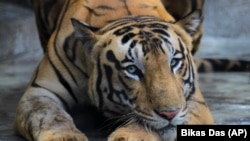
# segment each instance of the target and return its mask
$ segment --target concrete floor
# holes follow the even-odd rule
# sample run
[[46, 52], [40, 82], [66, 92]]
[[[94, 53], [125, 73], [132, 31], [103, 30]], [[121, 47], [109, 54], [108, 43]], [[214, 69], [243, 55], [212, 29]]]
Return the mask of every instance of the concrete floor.
[[[216, 124], [250, 124], [250, 72], [246, 73], [204, 73], [200, 74], [200, 86], [214, 117]], [[38, 50], [32, 50], [30, 54], [26, 55], [22, 55], [22, 51], [19, 55], [4, 61], [0, 62], [0, 141], [24, 141], [19, 137], [14, 135], [12, 128], [12, 121], [14, 117], [17, 102], [26, 88], [32, 73], [37, 64], [41, 56], [41, 51], [38, 46]], [[201, 47], [196, 57], [200, 58], [202, 57], [225, 58], [234, 58], [250, 60], [250, 47], [249, 49], [250, 41], [246, 38], [250, 36], [250, 32], [247, 31], [246, 25], [242, 25], [237, 28], [244, 28], [240, 30], [235, 29], [234, 24], [230, 24], [225, 27], [232, 29], [234, 34], [230, 34], [227, 29], [222, 30], [224, 24], [220, 24], [220, 29], [216, 30], [211, 19], [212, 15], [207, 7], [207, 18], [205, 18], [205, 34], [201, 44]], [[234, 1], [232, 0], [229, 2], [236, 3], [241, 12], [245, 10], [248, 11], [245, 7], [250, 7], [250, 0], [242, 0]], [[227, 0], [220, 0], [215, 8], [223, 11], [223, 9], [217, 6], [221, 5], [223, 6], [222, 2]], [[90, 133], [91, 141], [97, 141], [94, 134]], [[216, 39], [211, 30], [220, 32], [216, 37]], [[211, 0], [206, 2], [208, 6], [212, 4]], [[27, 21], [33, 23], [35, 21], [32, 18]], [[24, 48], [21, 50], [26, 52], [31, 50]], [[216, 15], [217, 19], [221, 19], [220, 14]], [[36, 54], [36, 58], [31, 58], [34, 53]], [[243, 34], [235, 33], [242, 30]], [[236, 14], [230, 14], [227, 16], [237, 15], [237, 11]], [[244, 2], [241, 6], [239, 1]], [[220, 21], [216, 21], [217, 25]], [[37, 44], [38, 40], [37, 39], [35, 44]], [[230, 10], [234, 11], [231, 7]], [[0, 45], [1, 51], [2, 49]], [[78, 116], [78, 118], [82, 116]], [[1, 43], [1, 36], [0, 41]]]
[[[216, 124], [250, 124], [250, 87], [250, 73], [205, 73], [200, 75], [200, 86], [214, 117]], [[17, 136], [15, 136], [12, 130], [12, 121], [14, 117], [15, 111], [16, 106], [18, 101], [26, 87], [31, 76], [32, 72], [35, 67], [37, 63], [33, 62], [28, 64], [24, 63], [8, 65], [0, 65], [0, 117], [0, 141], [22, 141], [22, 139]], [[93, 141], [97, 141], [93, 133], [90, 132], [90, 135]], [[84, 115], [78, 115], [80, 117]]]

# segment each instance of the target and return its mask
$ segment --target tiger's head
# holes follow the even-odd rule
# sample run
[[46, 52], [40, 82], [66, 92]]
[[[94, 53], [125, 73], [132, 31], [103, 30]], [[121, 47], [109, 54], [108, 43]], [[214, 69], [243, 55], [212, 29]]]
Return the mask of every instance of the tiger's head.
[[107, 116], [122, 115], [130, 122], [138, 122], [151, 129], [157, 131], [164, 133], [175, 129], [176, 125], [181, 124], [185, 122], [188, 111], [187, 99], [193, 95], [197, 88], [196, 72], [192, 56], [190, 50], [192, 46], [191, 36], [197, 28], [201, 19], [199, 11], [196, 11], [179, 22], [173, 23], [166, 22], [154, 17], [146, 16], [140, 16], [126, 17], [112, 22], [96, 32], [91, 31], [87, 25], [72, 18], [72, 23], [76, 33], [76, 37], [84, 42], [84, 49], [89, 58], [88, 72], [89, 76], [88, 92], [93, 103]]

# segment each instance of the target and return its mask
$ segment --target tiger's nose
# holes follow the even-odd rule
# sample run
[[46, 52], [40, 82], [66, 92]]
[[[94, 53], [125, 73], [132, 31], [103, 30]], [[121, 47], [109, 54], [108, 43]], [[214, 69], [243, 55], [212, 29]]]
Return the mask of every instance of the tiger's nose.
[[160, 111], [158, 112], [160, 116], [168, 120], [172, 120], [180, 111], [180, 108], [174, 110], [170, 110]]

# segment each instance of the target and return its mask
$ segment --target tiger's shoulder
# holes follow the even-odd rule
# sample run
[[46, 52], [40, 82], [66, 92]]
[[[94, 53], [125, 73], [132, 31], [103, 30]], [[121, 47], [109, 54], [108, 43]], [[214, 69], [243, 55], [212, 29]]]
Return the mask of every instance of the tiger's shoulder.
[[166, 10], [161, 0], [146, 0], [148, 1], [142, 0], [124, 0], [112, 1], [108, 0], [98, 1], [94, 1], [78, 0], [76, 1], [70, 0], [64, 9], [67, 14], [68, 12], [68, 17], [65, 18], [66, 20], [73, 17], [82, 21], [89, 24], [91, 26], [95, 27], [100, 28], [113, 21], [121, 18], [127, 16], [145, 15], [150, 16], [154, 16], [169, 22], [173, 22], [175, 20], [174, 19], [170, 13]]
[[95, 26], [99, 28], [112, 21], [127, 15], [150, 15], [154, 16], [159, 17], [167, 21], [173, 21], [177, 20], [198, 8], [203, 8], [200, 6], [199, 0], [184, 0], [186, 2], [183, 4], [178, 4], [183, 2], [183, 0], [149, 0], [145, 1], [135, 0], [106, 0], [102, 1], [92, 0], [91, 1], [87, 0], [49, 0], [43, 1], [31, 0], [35, 14], [40, 40], [43, 48], [46, 53], [47, 44], [52, 32], [59, 29], [62, 23], [65, 26], [71, 24], [69, 19], [74, 18], [78, 19], [92, 26]]
[[60, 15], [57, 21], [57, 24], [49, 39], [49, 41], [45, 50], [53, 48], [55, 44], [62, 47], [65, 40], [74, 30], [73, 25], [72, 27], [71, 19], [76, 19], [91, 27], [95, 29], [99, 29], [103, 27], [111, 22], [115, 21], [124, 17], [141, 15], [153, 16], [168, 22], [174, 22], [174, 18], [169, 14], [160, 0], [149, 0], [145, 1], [141, 0], [123, 0], [115, 1], [105, 0], [101, 1], [95, 0], [90, 1], [84, 0], [69, 0], [64, 2], [64, 6], [61, 11]]
[[[204, 0], [114, 0], [101, 0], [103, 1], [95, 0], [52, 0], [42, 1], [30, 0], [32, 1], [36, 18], [39, 35], [45, 53], [47, 49], [47, 44], [53, 32], [57, 32], [60, 31], [63, 35], [67, 36], [73, 29], [70, 20], [71, 18], [75, 18], [96, 28], [100, 28], [113, 21], [122, 17], [132, 15], [148, 15], [157, 17], [164, 20], [168, 22], [172, 22], [177, 21], [181, 19], [194, 11], [198, 9], [202, 10], [203, 6]], [[194, 48], [192, 53], [195, 53], [199, 46], [201, 35], [202, 37], [202, 23], [201, 23], [198, 31], [192, 36], [193, 40]]]
[[[60, 30], [63, 32], [72, 31], [71, 20], [69, 20], [73, 18], [83, 22], [94, 28], [101, 28], [113, 21], [120, 19], [127, 16], [133, 16], [142, 15], [153, 16], [161, 19], [168, 22], [173, 22], [175, 21], [173, 17], [168, 13], [163, 4], [160, 0], [149, 0], [145, 1], [141, 0], [126, 0], [112, 1], [108, 0], [98, 1], [74, 0], [70, 0], [65, 3], [64, 7], [61, 12], [61, 16], [58, 22], [59, 24], [57, 30]], [[62, 29], [66, 29], [65, 30], [61, 30]]]

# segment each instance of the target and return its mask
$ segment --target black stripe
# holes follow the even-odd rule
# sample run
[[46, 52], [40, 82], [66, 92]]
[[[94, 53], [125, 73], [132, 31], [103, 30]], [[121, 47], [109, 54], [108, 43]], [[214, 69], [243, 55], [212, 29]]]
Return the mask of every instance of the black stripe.
[[40, 64], [39, 64], [34, 73], [34, 77], [31, 83], [35, 83], [36, 80], [38, 75], [38, 70], [40, 66]]
[[[130, 62], [133, 63], [133, 58], [131, 58], [132, 57], [129, 51], [129, 55], [131, 59], [129, 59], [127, 55], [125, 56], [125, 58], [122, 60], [121, 63], [127, 63], [127, 62]], [[132, 59], [132, 60], [131, 59]]]
[[[76, 39], [71, 35], [69, 36], [65, 39], [63, 46], [63, 49], [66, 55], [67, 59], [71, 62], [73, 66], [77, 69], [87, 78], [89, 78], [88, 74], [85, 72], [78, 66], [74, 62], [76, 59], [76, 50], [78, 41], [73, 39]], [[73, 76], [74, 75], [71, 75], [75, 83], [79, 86], [76, 80]], [[74, 42], [72, 47], [70, 47], [70, 42]], [[68, 52], [70, 51], [72, 55], [70, 56]]]
[[127, 4], [127, 0], [119, 0], [124, 3], [124, 6], [127, 11], [128, 15], [132, 15], [131, 10], [130, 12], [129, 8]]
[[[60, 61], [66, 69], [69, 74], [73, 80], [76, 85], [77, 83], [76, 79], [69, 68], [63, 60], [61, 56], [59, 54], [57, 48], [56, 42], [54, 42], [54, 49], [57, 56]], [[65, 54], [67, 54], [66, 51]], [[73, 64], [73, 62], [70, 63]]]
[[126, 26], [121, 28], [120, 28], [115, 31], [114, 33], [116, 36], [120, 36], [125, 34], [126, 33], [130, 32], [133, 28], [130, 26]]
[[106, 14], [100, 14], [98, 13], [93, 9], [89, 7], [84, 5], [83, 7], [85, 8], [91, 13], [95, 16], [100, 17], [100, 16], [104, 16]]
[[[167, 30], [169, 27], [166, 25], [162, 23], [161, 24], [161, 20], [160, 22], [159, 19], [154, 18], [156, 19], [152, 19], [148, 18], [153, 21], [148, 21], [150, 22], [154, 22], [152, 23], [148, 23], [148, 25], [146, 25], [150, 28], [155, 29], [159, 28], [157, 29], [162, 29]], [[159, 21], [159, 22], [155, 22], [155, 20]]]
[[49, 61], [53, 69], [54, 70], [57, 77], [60, 82], [68, 92], [76, 103], [78, 103], [78, 99], [77, 98], [74, 94], [72, 90], [72, 89], [69, 84], [63, 77], [59, 70], [57, 69], [49, 57]]
[[152, 31], [156, 33], [158, 33], [162, 35], [164, 35], [168, 37], [170, 37], [169, 33], [168, 33], [165, 31], [161, 29], [153, 29]]
[[125, 18], [121, 20], [116, 21], [118, 20], [117, 19], [115, 20], [107, 20], [107, 23], [112, 23], [112, 25], [111, 25], [106, 29], [105, 30], [105, 31], [109, 31], [118, 27], [121, 27], [126, 25], [130, 23], [131, 21], [132, 23], [131, 19], [127, 19]]
[[[131, 17], [125, 17], [121, 19], [111, 20], [106, 21], [110, 23], [112, 22], [112, 25], [111, 25], [103, 31], [108, 31], [116, 28], [119, 27], [124, 26], [121, 28], [124, 28], [126, 24], [127, 25], [126, 28], [131, 26], [131, 25], [135, 27], [141, 27], [146, 25], [147, 26], [150, 28], [152, 28], [157, 29], [155, 28], [163, 29], [167, 29], [168, 27], [169, 26], [165, 25], [161, 23], [164, 22], [159, 19], [152, 16], [135, 16]], [[127, 32], [124, 32], [118, 35], [122, 35]], [[154, 22], [153, 24], [151, 23]]]
[[156, 52], [154, 53], [157, 54], [160, 48], [160, 51], [164, 54], [166, 54], [163, 48], [162, 47], [162, 41], [158, 38], [153, 38], [151, 42], [152, 42], [152, 47], [154, 48], [152, 48], [154, 52], [152, 53]]
[[183, 45], [180, 40], [179, 38], [178, 40], [180, 49], [182, 50], [180, 51], [184, 53], [185, 49]]
[[130, 49], [134, 48], [137, 42], [137, 40], [133, 40], [130, 45]]
[[195, 11], [197, 8], [197, 0], [190, 0], [191, 2], [191, 10], [192, 8], [191, 12]]
[[[109, 90], [108, 98], [109, 100], [117, 105], [122, 106], [126, 106], [122, 100], [122, 98], [127, 101], [128, 101], [128, 96], [125, 92], [124, 90], [116, 90], [113, 86], [112, 78], [113, 72], [112, 68], [110, 66], [106, 65], [104, 65], [105, 73], [106, 77], [108, 82]], [[117, 96], [118, 99], [119, 97], [119, 101], [115, 101], [113, 97], [116, 96]]]
[[[130, 59], [127, 59], [127, 55], [126, 56], [126, 60], [130, 62], [133, 62], [135, 58], [133, 56], [132, 54], [134, 51], [132, 50], [134, 47], [135, 46], [135, 42], [138, 42], [134, 40], [132, 41], [132, 43], [130, 44], [130, 47], [128, 51], [128, 55], [130, 57]], [[136, 57], [138, 57], [138, 53], [137, 52], [135, 52], [136, 53]], [[123, 60], [125, 62], [125, 59]], [[130, 60], [131, 59], [131, 60]]]
[[70, 108], [69, 107], [68, 103], [58, 94], [50, 90], [49, 89], [42, 86], [34, 82], [31, 84], [32, 87], [45, 89], [46, 90], [55, 95], [63, 104], [67, 112], [68, 111], [69, 111]]
[[122, 41], [122, 44], [125, 44], [135, 36], [135, 34], [133, 33], [129, 33], [125, 35], [124, 35], [121, 41]]
[[194, 66], [194, 65], [192, 61], [190, 56], [188, 56], [189, 62], [191, 65], [192, 73], [193, 77], [193, 81], [195, 81], [196, 77]]
[[[70, 35], [64, 40], [63, 49], [66, 54], [66, 57], [72, 62], [74, 62], [76, 59], [76, 55], [75, 50], [76, 52], [77, 43], [78, 43], [76, 39], [75, 41], [72, 33], [71, 35]], [[74, 45], [71, 45], [72, 44]]]
[[97, 9], [110, 10], [110, 11], [114, 10], [114, 8], [107, 5], [98, 5], [100, 6], [96, 7]]
[[121, 65], [120, 66], [120, 61], [116, 59], [115, 55], [114, 55], [113, 51], [109, 50], [109, 52], [108, 50], [106, 55], [107, 59], [115, 64], [115, 68], [118, 70], [119, 70], [123, 69]]
[[123, 78], [119, 75], [118, 74], [118, 78], [121, 83], [124, 87], [126, 89], [129, 91], [133, 90], [124, 82]]
[[193, 82], [190, 81], [190, 84], [192, 88], [191, 93], [191, 94], [195, 94], [194, 93], [196, 89], [194, 84], [195, 82], [196, 76], [195, 75], [194, 68], [193, 64], [189, 55], [187, 55], [188, 63], [189, 65], [190, 63], [190, 68], [189, 66], [190, 70], [190, 74], [191, 73], [193, 78]]
[[99, 98], [99, 105], [98, 105], [101, 110], [103, 106], [103, 97], [101, 87], [102, 77], [102, 73], [100, 60], [100, 56], [99, 55], [97, 62], [97, 66], [98, 72], [97, 76], [98, 75], [96, 83], [96, 90], [98, 94]]
[[[194, 93], [196, 89], [194, 84], [195, 82], [194, 83], [195, 79], [195, 75], [192, 64], [190, 57], [188, 55], [186, 56], [188, 60], [188, 62], [187, 66], [188, 64], [187, 69], [189, 70], [188, 74], [189, 72], [189, 76], [187, 80], [184, 80], [184, 85], [187, 84], [189, 84], [191, 88], [191, 90], [187, 97], [186, 96], [186, 100], [189, 100], [190, 98]], [[193, 82], [190, 81], [191, 75], [193, 76]]]

